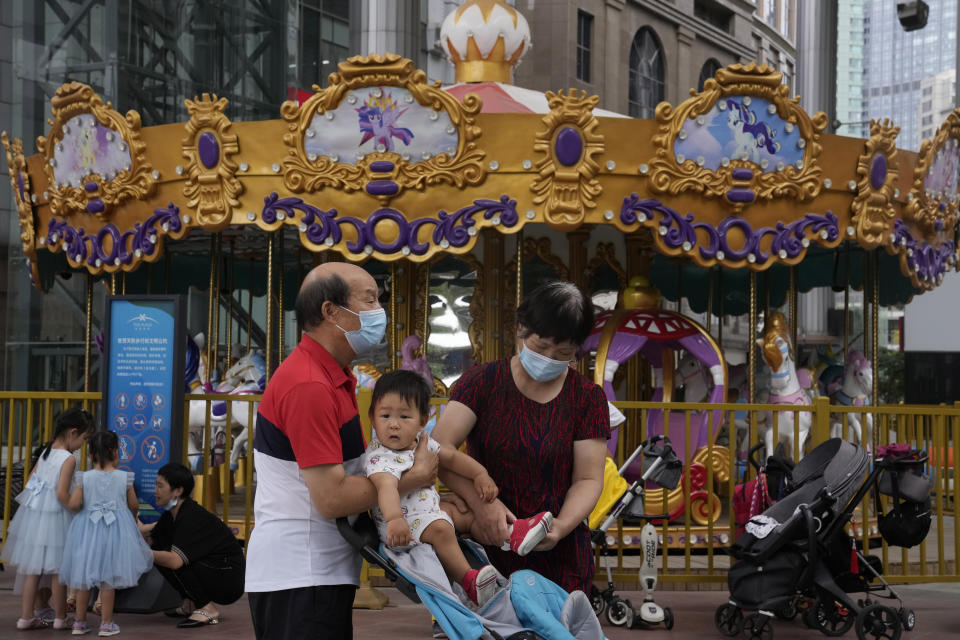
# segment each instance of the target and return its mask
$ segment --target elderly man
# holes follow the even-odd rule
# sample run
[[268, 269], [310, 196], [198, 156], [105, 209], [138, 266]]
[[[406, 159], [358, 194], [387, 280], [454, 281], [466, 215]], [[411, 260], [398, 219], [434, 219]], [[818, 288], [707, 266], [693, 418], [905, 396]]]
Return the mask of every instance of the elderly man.
[[[359, 580], [360, 558], [337, 531], [334, 519], [369, 509], [378, 503], [375, 486], [360, 474], [364, 444], [355, 393], [356, 381], [348, 365], [354, 359], [382, 341], [387, 322], [375, 280], [360, 266], [332, 261], [313, 269], [304, 280], [296, 300], [296, 314], [304, 333], [297, 348], [280, 364], [266, 388], [257, 416], [254, 456], [258, 482], [254, 508], [255, 522], [247, 554], [246, 584], [256, 638], [274, 640], [352, 637], [352, 605]], [[427, 450], [423, 438], [414, 465], [400, 480], [401, 493], [434, 484], [439, 458]]]

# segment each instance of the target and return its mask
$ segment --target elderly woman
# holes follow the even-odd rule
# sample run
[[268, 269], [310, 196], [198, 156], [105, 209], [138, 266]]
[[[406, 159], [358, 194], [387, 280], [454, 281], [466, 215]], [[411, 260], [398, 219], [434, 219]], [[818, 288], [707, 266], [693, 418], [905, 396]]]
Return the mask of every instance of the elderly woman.
[[185, 617], [176, 625], [182, 629], [219, 623], [220, 615], [214, 603], [230, 604], [238, 600], [244, 592], [245, 561], [242, 546], [222, 520], [189, 498], [194, 486], [193, 476], [187, 467], [178, 463], [170, 463], [159, 469], [154, 493], [157, 506], [166, 511], [155, 524], [140, 526], [152, 546], [155, 565], [168, 582], [175, 588], [184, 600], [183, 607], [170, 614]]
[[[436, 441], [458, 447], [466, 440], [468, 453], [486, 468], [500, 489], [499, 499], [489, 503], [481, 501], [472, 483], [456, 475], [441, 473], [441, 479], [467, 501], [476, 516], [491, 563], [505, 575], [520, 569], [531, 569], [549, 578], [568, 591], [581, 590], [588, 592], [595, 572], [588, 527], [583, 523], [600, 496], [609, 426], [607, 403], [602, 389], [570, 366], [593, 327], [593, 305], [575, 285], [560, 281], [542, 284], [523, 301], [517, 311], [519, 353], [510, 358], [479, 365], [466, 372], [454, 386], [449, 402], [432, 434]], [[501, 549], [518, 514], [540, 513], [546, 510], [556, 515], [548, 536], [525, 558]]]

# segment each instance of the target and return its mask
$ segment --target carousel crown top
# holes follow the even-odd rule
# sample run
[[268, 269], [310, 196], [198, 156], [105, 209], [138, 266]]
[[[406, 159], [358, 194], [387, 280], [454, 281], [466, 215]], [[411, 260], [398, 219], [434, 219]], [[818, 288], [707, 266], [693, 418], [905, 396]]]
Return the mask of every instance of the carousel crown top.
[[531, 48], [530, 30], [527, 21], [521, 14], [501, 0], [469, 0], [448, 15], [441, 26], [440, 43], [448, 58], [455, 65], [457, 82], [512, 82], [513, 68]]
[[[95, 275], [131, 272], [173, 250], [208, 253], [211, 233], [248, 240], [252, 231], [279, 232], [310, 252], [335, 251], [349, 260], [428, 261], [437, 255], [469, 253], [484, 234], [512, 234], [539, 224], [563, 233], [606, 226], [654, 251], [650, 279], [667, 299], [685, 296], [696, 311], [710, 307], [721, 288], [735, 291], [751, 272], [763, 272], [771, 305], [794, 278], [801, 291], [834, 283], [837, 255], [846, 255], [848, 285], [858, 289], [876, 270], [882, 305], [901, 302], [940, 283], [947, 269], [956, 265], [960, 169], [960, 109], [950, 114], [918, 153], [896, 149], [899, 128], [887, 120], [872, 120], [867, 140], [826, 134], [827, 114], [807, 114], [774, 68], [753, 64], [727, 66], [680, 104], [660, 103], [652, 120], [629, 118], [598, 108], [599, 98], [577, 89], [542, 94], [499, 82], [530, 46], [529, 26], [519, 12], [496, 0], [471, 0], [447, 16], [441, 38], [463, 82], [448, 88], [430, 83], [412, 61], [393, 54], [351, 57], [304, 101], [285, 101], [276, 120], [235, 123], [227, 115], [228, 98], [205, 94], [185, 101], [190, 120], [143, 127], [137, 111], [119, 112], [88, 86], [74, 81], [60, 87], [51, 101], [50, 129], [37, 140], [37, 154], [26, 157], [22, 143], [3, 135], [24, 248], [36, 286], [48, 289], [55, 274], [80, 269]], [[731, 293], [725, 313], [743, 312], [747, 302]], [[720, 267], [724, 287], [706, 286]]]

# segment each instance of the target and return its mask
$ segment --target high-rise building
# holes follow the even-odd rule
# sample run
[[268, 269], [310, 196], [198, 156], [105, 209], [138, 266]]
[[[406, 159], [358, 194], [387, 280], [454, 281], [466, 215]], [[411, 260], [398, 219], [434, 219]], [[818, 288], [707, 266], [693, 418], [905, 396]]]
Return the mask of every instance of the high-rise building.
[[864, 77], [864, 4], [864, 0], [848, 0], [837, 4], [836, 105], [832, 120], [840, 122], [833, 133], [855, 137], [866, 137], [868, 133], [868, 117], [864, 107], [863, 85]]
[[931, 98], [923, 96], [924, 80], [955, 69], [957, 38], [957, 0], [927, 0], [929, 13], [927, 25], [922, 29], [906, 32], [897, 19], [896, 3], [885, 0], [865, 0], [863, 29], [864, 39], [863, 111], [877, 117], [890, 117], [901, 129], [897, 142], [899, 147], [918, 151], [925, 131], [935, 130], [942, 120], [932, 113], [927, 114], [931, 119], [929, 124], [923, 125], [918, 108]]
[[[184, 101], [206, 92], [230, 99], [227, 114], [233, 120], [278, 118], [282, 101], [314, 84], [324, 85], [338, 63], [349, 55], [392, 52], [413, 59], [431, 80], [453, 83], [453, 71], [437, 44], [443, 19], [462, 3], [457, 0], [216, 0], [173, 4], [159, 0], [113, 0], [105, 2], [0, 1], [0, 127], [23, 141], [28, 156], [34, 151], [34, 139], [45, 132], [51, 96], [62, 83], [74, 80], [88, 84], [120, 111], [136, 110], [145, 126], [188, 120]], [[560, 0], [509, 0], [530, 22], [535, 45], [520, 67], [514, 83], [533, 89], [552, 90], [576, 87], [601, 96], [601, 107], [649, 119], [660, 100], [678, 103], [724, 65], [757, 61], [775, 66], [792, 86], [796, 75], [797, 0]], [[85, 303], [85, 278], [80, 274], [57, 278], [46, 295], [34, 290], [25, 265], [9, 181], [0, 179], [0, 184], [0, 325], [0, 389], [82, 389]], [[94, 334], [106, 288], [98, 283], [94, 290]]]

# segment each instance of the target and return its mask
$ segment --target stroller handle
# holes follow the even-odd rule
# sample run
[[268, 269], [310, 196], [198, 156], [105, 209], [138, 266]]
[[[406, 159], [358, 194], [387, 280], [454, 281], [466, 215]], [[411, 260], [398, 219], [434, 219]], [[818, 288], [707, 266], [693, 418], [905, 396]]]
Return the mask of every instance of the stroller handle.
[[751, 464], [758, 473], [762, 465], [757, 460], [755, 456], [761, 449], [765, 447], [765, 443], [762, 441], [750, 448], [748, 455], [748, 459]]

